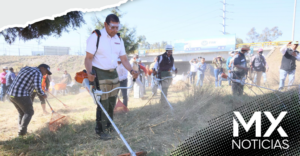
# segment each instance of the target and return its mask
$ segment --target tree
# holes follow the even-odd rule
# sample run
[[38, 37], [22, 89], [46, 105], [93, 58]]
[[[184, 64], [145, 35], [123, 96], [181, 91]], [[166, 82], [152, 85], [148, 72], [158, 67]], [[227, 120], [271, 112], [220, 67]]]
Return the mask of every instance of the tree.
[[160, 47], [164, 49], [166, 47], [167, 43], [166, 41], [162, 41]]
[[[139, 45], [140, 42], [146, 39], [145, 36], [138, 36], [136, 40], [135, 34], [136, 36], [136, 29], [134, 28], [130, 28], [126, 26], [128, 25], [123, 25], [119, 32], [124, 43], [126, 52], [127, 54], [134, 53], [135, 50], [138, 49]], [[94, 20], [95, 24], [95, 28], [100, 30], [104, 28], [104, 22], [101, 22], [100, 18], [96, 16], [95, 16]], [[121, 14], [119, 9], [117, 8], [119, 7], [116, 7], [112, 9], [111, 12], [120, 18], [125, 14]], [[90, 27], [88, 30], [89, 35], [91, 34], [92, 30]]]
[[60, 37], [62, 32], [69, 32], [68, 28], [71, 27], [76, 30], [76, 28], [81, 26], [81, 24], [85, 22], [83, 18], [82, 12], [76, 11], [72, 11], [74, 12], [70, 12], [65, 15], [58, 17], [57, 17], [53, 20], [44, 20], [31, 24], [24, 28], [20, 27], [15, 27], [6, 29], [0, 32], [0, 33], [4, 38], [6, 42], [10, 44], [14, 42], [18, 36], [21, 40], [26, 41], [33, 39], [43, 39], [47, 36], [49, 36], [53, 35], [56, 37]]
[[259, 40], [261, 42], [268, 42], [276, 40], [279, 36], [282, 36], [282, 32], [279, 30], [277, 26], [273, 27], [270, 31], [270, 29], [266, 27], [263, 31], [261, 35], [260, 33]]
[[236, 40], [236, 45], [239, 44], [240, 44], [244, 43], [242, 39], [237, 37]]
[[249, 38], [246, 38], [247, 41], [251, 43], [257, 42], [259, 39], [259, 35], [256, 31], [254, 27], [247, 33], [247, 34]]

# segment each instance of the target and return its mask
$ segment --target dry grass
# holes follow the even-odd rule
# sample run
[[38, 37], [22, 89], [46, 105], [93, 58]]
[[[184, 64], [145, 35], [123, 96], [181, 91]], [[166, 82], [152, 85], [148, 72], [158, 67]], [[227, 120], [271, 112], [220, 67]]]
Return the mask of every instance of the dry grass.
[[[230, 88], [225, 86], [222, 88], [214, 89], [211, 85], [206, 85], [199, 89], [190, 86], [184, 91], [178, 92], [175, 86], [171, 86], [168, 98], [174, 108], [174, 113], [172, 114], [169, 108], [158, 103], [160, 93], [156, 96], [146, 105], [144, 104], [149, 100], [143, 100], [130, 98], [129, 105], [130, 112], [125, 114], [115, 115], [114, 121], [128, 142], [135, 151], [144, 150], [148, 152], [148, 155], [167, 155], [186, 139], [192, 136], [201, 129], [206, 127], [208, 121], [230, 111], [235, 108], [241, 106], [243, 102], [250, 100], [253, 96], [246, 90], [250, 96], [238, 97], [232, 97]], [[70, 107], [66, 108], [55, 99], [48, 99], [55, 111], [72, 119], [70, 123], [61, 127], [57, 132], [50, 132], [47, 125], [50, 120], [51, 115], [43, 116], [39, 103], [34, 103], [35, 114], [28, 128], [30, 133], [26, 138], [17, 138], [17, 113], [12, 104], [4, 103], [0, 105], [1, 110], [5, 110], [0, 119], [0, 124], [5, 125], [3, 130], [1, 127], [0, 144], [0, 155], [19, 155], [23, 153], [25, 155], [110, 155], [114, 156], [120, 154], [128, 152], [122, 141], [118, 138], [116, 133], [113, 133], [117, 138], [112, 141], [102, 141], [96, 136], [94, 130], [95, 122], [95, 110], [96, 106], [93, 104], [92, 99], [87, 93], [81, 93], [78, 95], [71, 95], [58, 97]], [[149, 88], [146, 95], [150, 95]]]
[[[240, 97], [231, 96], [231, 89], [225, 81], [222, 88], [214, 88], [214, 81], [213, 77], [207, 74], [204, 81], [205, 85], [201, 88], [196, 88], [187, 84], [187, 82], [179, 82], [171, 87], [169, 91], [168, 98], [174, 109], [174, 113], [171, 112], [168, 106], [163, 106], [159, 103], [160, 93], [152, 98], [149, 103], [148, 100], [135, 99], [131, 96], [129, 99], [129, 112], [125, 114], [119, 114], [115, 115], [114, 120], [119, 129], [134, 151], [138, 151], [142, 150], [147, 151], [149, 156], [157, 156], [168, 155], [179, 145], [198, 131], [208, 126], [208, 121], [234, 109], [241, 106], [245, 103], [270, 92], [262, 89], [245, 87], [245, 95]], [[0, 119], [1, 126], [0, 131], [0, 155], [33, 155], [37, 156], [54, 155], [109, 155], [114, 156], [124, 153], [128, 153], [127, 149], [116, 133], [111, 134], [117, 137], [111, 141], [101, 141], [94, 132], [96, 107], [88, 93], [86, 91], [77, 95], [60, 96], [59, 99], [70, 107], [66, 108], [54, 98], [50, 98], [49, 101], [56, 112], [66, 116], [70, 119], [70, 123], [61, 127], [55, 132], [49, 132], [48, 125], [51, 115], [42, 116], [42, 111], [39, 102], [34, 102], [35, 113], [29, 126], [29, 135], [23, 138], [17, 138], [17, 111], [11, 103], [0, 103], [1, 114]], [[270, 78], [276, 79], [276, 76], [272, 77], [271, 73], [276, 74], [275, 66], [268, 74], [268, 79], [272, 88], [278, 88], [278, 83]], [[268, 60], [269, 65], [276, 65], [271, 59], [276, 59], [271, 56]], [[150, 90], [148, 87], [146, 96], [150, 97]]]

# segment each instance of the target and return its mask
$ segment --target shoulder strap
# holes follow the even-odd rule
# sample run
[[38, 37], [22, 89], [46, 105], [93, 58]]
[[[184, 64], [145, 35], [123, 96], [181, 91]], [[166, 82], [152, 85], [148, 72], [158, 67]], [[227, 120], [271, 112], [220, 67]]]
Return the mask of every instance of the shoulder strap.
[[121, 40], [120, 33], [117, 33], [118, 36], [121, 42]]
[[97, 29], [96, 29], [92, 32], [93, 33], [91, 34], [96, 33], [97, 37], [96, 48], [96, 50], [93, 57], [94, 57], [97, 52], [99, 44], [99, 41], [101, 36], [101, 32]]

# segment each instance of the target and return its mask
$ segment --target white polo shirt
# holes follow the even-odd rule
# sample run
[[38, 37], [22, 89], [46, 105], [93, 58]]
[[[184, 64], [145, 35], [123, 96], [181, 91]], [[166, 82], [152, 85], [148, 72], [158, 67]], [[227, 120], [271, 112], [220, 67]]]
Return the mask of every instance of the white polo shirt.
[[93, 33], [87, 40], [86, 52], [87, 52], [94, 55], [95, 54], [94, 58], [92, 62], [92, 66], [96, 67], [103, 70], [108, 70], [117, 68], [118, 64], [117, 63], [118, 57], [121, 56], [126, 55], [125, 48], [123, 40], [120, 40], [120, 39], [117, 34], [111, 38], [105, 29], [104, 27], [101, 31], [100, 29], [101, 36], [99, 40], [99, 45], [97, 51], [95, 55], [96, 47], [97, 37], [96, 33]]

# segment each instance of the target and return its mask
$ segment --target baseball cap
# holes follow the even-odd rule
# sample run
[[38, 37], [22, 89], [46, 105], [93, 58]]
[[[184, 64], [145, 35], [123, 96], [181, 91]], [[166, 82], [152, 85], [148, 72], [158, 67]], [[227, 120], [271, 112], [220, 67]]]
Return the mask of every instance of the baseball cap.
[[173, 50], [173, 49], [172, 45], [166, 45], [165, 51], [166, 50]]
[[262, 52], [263, 50], [261, 47], [258, 51], [258, 52]]
[[4, 67], [2, 68], [8, 70], [8, 67]]
[[297, 44], [298, 46], [299, 42], [297, 41], [293, 41], [292, 44]]
[[47, 69], [48, 71], [48, 75], [52, 75], [52, 72], [50, 70], [50, 66], [46, 64], [41, 64], [37, 67], [43, 67]]

